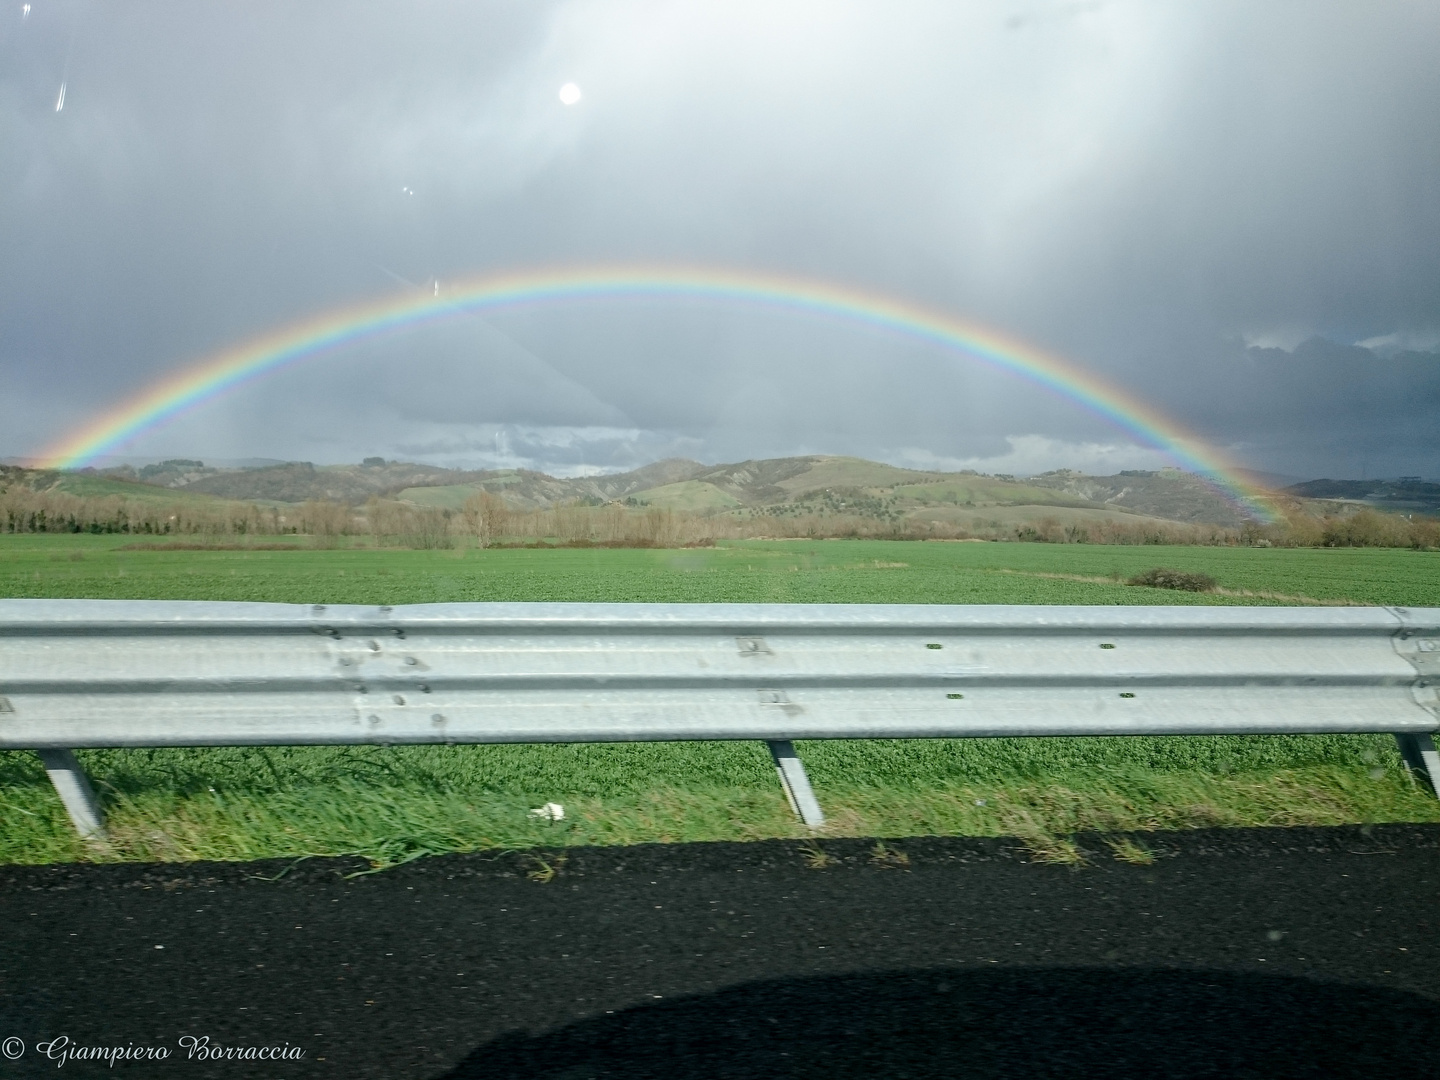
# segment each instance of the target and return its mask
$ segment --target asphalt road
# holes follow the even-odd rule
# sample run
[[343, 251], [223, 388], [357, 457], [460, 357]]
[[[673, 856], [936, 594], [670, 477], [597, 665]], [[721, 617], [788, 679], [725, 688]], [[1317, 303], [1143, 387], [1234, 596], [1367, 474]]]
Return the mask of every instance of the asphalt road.
[[[471, 1078], [986, 1077], [1426, 1077], [1440, 1077], [1440, 826], [1379, 826], [1370, 829], [1222, 830], [1145, 837], [1161, 855], [1152, 865], [1124, 864], [1094, 837], [1083, 868], [1034, 864], [1013, 842], [972, 839], [901, 839], [877, 860], [872, 841], [823, 841], [832, 865], [816, 868], [797, 842], [571, 850], [565, 860], [517, 854], [436, 858], [354, 878], [355, 862], [22, 867], [0, 869], [0, 1076]], [[97, 1046], [170, 1057], [112, 1062], [63, 1055]], [[279, 1060], [207, 1060], [206, 1052], [246, 1047], [282, 1055]]]

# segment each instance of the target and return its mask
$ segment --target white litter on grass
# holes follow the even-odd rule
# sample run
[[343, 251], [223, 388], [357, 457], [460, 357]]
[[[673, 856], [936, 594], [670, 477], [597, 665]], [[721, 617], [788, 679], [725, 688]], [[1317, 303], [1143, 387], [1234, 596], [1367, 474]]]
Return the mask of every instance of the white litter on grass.
[[565, 812], [563, 805], [551, 802], [547, 802], [543, 807], [531, 809], [529, 815], [552, 821], [564, 820]]

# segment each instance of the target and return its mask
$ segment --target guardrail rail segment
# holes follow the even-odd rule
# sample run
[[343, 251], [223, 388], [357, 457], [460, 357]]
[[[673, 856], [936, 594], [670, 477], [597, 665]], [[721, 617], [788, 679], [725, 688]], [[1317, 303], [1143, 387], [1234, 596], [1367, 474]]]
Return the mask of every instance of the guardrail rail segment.
[[444, 604], [391, 607], [85, 600], [0, 600], [0, 749], [37, 749], [80, 834], [102, 836], [101, 810], [72, 751], [77, 748], [250, 745], [645, 741], [751, 739], [768, 743], [788, 799], [805, 824], [820, 825], [824, 817], [793, 746], [794, 739], [1212, 734], [1393, 733], [1407, 765], [1440, 792], [1440, 763], [1431, 738], [1440, 722], [1440, 609], [1344, 608], [847, 605]]

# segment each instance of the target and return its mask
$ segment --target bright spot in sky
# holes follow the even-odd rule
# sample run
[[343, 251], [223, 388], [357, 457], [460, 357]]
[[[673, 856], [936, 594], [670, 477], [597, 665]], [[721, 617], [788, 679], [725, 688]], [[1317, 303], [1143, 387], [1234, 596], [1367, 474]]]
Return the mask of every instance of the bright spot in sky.
[[566, 83], [559, 90], [559, 98], [562, 103], [567, 106], [573, 105], [579, 102], [582, 97], [581, 89], [575, 83]]
[[31, 5], [27, 3], [22, 6], [22, 21], [29, 18], [28, 17], [31, 10]]

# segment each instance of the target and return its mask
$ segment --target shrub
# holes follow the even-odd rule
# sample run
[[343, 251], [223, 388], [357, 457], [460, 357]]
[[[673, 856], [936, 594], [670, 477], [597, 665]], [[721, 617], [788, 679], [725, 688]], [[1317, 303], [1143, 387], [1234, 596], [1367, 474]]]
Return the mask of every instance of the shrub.
[[1129, 579], [1127, 585], [1142, 586], [1194, 592], [1209, 592], [1214, 590], [1217, 584], [1216, 580], [1208, 575], [1163, 568], [1153, 568]]

